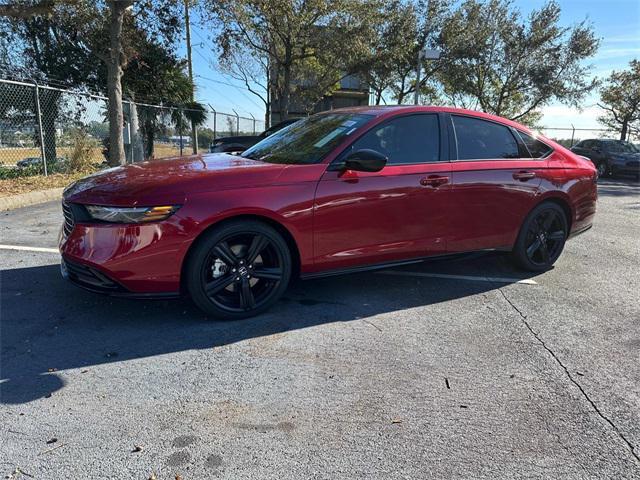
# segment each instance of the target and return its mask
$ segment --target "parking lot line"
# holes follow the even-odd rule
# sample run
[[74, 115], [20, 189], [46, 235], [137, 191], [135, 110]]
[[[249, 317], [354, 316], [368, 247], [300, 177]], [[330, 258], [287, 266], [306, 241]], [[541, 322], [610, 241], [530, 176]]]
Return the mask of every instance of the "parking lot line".
[[59, 250], [56, 248], [34, 247], [29, 246], [11, 245], [0, 245], [0, 250], [24, 251], [36, 252], [45, 253], [54, 253], [59, 254]]
[[457, 275], [433, 273], [413, 272], [408, 271], [384, 270], [384, 271], [375, 272], [379, 274], [417, 277], [434, 278], [469, 281], [496, 283], [515, 283], [529, 285], [538, 285], [536, 281], [529, 279], [523, 279], [503, 277], [469, 276], [471, 275]]

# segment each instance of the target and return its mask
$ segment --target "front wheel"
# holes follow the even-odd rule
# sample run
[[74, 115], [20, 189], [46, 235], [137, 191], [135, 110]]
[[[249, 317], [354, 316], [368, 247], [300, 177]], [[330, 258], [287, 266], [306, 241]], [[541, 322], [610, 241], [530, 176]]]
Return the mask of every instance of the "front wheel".
[[277, 301], [287, 288], [292, 269], [291, 256], [286, 242], [276, 230], [262, 222], [250, 220], [244, 221], [240, 220], [227, 223], [206, 233], [198, 241], [188, 259], [185, 272], [187, 289], [193, 301], [200, 309], [213, 316], [224, 319], [239, 319], [254, 316], [266, 310]]
[[563, 249], [568, 233], [568, 223], [564, 210], [558, 205], [551, 202], [544, 202], [535, 208], [527, 217], [522, 226], [512, 252], [515, 262], [524, 269], [532, 271], [544, 271], [549, 269], [559, 257]]

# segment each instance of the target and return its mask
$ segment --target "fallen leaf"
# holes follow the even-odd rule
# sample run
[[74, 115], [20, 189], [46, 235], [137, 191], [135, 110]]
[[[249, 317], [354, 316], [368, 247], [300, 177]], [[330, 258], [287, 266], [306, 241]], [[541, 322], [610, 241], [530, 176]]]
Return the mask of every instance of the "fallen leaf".
[[143, 450], [143, 446], [139, 445], [135, 445], [132, 451], [133, 452], [141, 452]]

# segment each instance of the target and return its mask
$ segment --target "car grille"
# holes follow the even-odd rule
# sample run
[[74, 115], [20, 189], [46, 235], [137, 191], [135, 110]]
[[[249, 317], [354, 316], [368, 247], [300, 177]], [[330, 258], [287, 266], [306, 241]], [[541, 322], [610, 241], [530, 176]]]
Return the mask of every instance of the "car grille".
[[63, 230], [66, 237], [70, 235], [75, 225], [75, 220], [73, 210], [69, 204], [62, 202], [62, 208], [64, 219]]
[[63, 258], [64, 265], [69, 279], [83, 287], [96, 291], [109, 292], [120, 292], [125, 291], [123, 287], [99, 271], [86, 265], [70, 261], [66, 258]]

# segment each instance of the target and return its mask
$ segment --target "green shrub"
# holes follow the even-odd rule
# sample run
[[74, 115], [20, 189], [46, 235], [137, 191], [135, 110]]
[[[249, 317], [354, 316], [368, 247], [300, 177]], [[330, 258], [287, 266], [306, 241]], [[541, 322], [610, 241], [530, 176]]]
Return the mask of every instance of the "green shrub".
[[43, 168], [39, 165], [35, 166], [31, 166], [23, 168], [15, 168], [11, 167], [0, 166], [0, 179], [11, 179], [39, 175], [43, 173]]
[[93, 160], [92, 156], [95, 148], [100, 146], [100, 143], [89, 135], [85, 130], [79, 129], [72, 132], [72, 150], [69, 156], [68, 162], [66, 166], [67, 171], [72, 172], [83, 172], [91, 170], [93, 166]]

